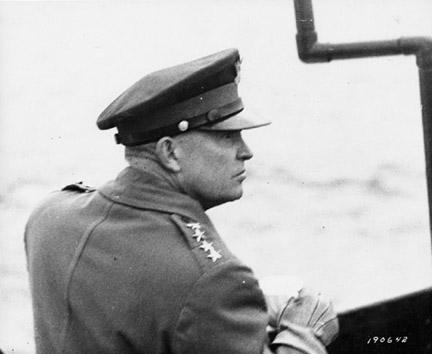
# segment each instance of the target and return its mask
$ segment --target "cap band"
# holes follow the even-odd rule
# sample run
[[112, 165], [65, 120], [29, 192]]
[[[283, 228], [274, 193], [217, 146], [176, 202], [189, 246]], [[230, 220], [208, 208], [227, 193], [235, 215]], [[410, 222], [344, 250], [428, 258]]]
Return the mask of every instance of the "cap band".
[[242, 102], [238, 95], [237, 88], [237, 84], [231, 83], [211, 90], [175, 105], [170, 106], [144, 119], [131, 120], [118, 124], [118, 134], [115, 135], [117, 142], [128, 146], [141, 144], [153, 141], [165, 135], [174, 135], [183, 132], [178, 126], [179, 122], [184, 121], [188, 122], [188, 129], [195, 128], [205, 124], [218, 122], [228, 118], [240, 112], [243, 108]]
[[[179, 127], [177, 123], [174, 124], [147, 132], [131, 132], [120, 134], [121, 133], [115, 134], [115, 139], [117, 144], [122, 144], [128, 146], [138, 145], [154, 141], [164, 136], [169, 136], [178, 134], [184, 132]], [[207, 124], [219, 122], [229, 118], [243, 110], [243, 105], [241, 99], [239, 98], [234, 102], [230, 103], [222, 107], [210, 111], [188, 120], [189, 125], [188, 130], [194, 129]], [[215, 112], [217, 112], [218, 118], [214, 120]]]

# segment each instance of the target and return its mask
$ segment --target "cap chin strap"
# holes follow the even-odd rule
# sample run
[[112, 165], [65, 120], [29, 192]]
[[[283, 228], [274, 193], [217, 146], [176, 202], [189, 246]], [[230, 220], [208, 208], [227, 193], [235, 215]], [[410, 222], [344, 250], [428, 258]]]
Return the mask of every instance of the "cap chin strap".
[[117, 144], [122, 144], [128, 146], [139, 145], [155, 141], [164, 136], [176, 135], [205, 125], [220, 122], [233, 116], [241, 112], [244, 108], [241, 99], [237, 98], [236, 100], [215, 109], [212, 109], [202, 114], [190, 118], [177, 120], [176, 122], [168, 126], [157, 128], [150, 131], [141, 132], [123, 131], [119, 127], [119, 133], [115, 134], [115, 139]]

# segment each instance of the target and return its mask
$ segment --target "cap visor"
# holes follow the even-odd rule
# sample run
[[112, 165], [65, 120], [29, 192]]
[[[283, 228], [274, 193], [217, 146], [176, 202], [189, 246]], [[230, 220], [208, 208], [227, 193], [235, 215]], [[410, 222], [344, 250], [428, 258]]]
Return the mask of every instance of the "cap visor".
[[245, 114], [243, 112], [222, 121], [212, 124], [199, 127], [200, 130], [219, 131], [232, 131], [257, 128], [271, 124], [271, 121], [264, 121], [256, 117], [252, 117], [249, 113]]

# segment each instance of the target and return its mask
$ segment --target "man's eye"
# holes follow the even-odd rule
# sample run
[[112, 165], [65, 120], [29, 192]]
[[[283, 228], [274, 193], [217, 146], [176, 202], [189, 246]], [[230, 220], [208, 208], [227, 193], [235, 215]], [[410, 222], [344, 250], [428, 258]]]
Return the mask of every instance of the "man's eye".
[[223, 138], [228, 139], [234, 139], [235, 135], [236, 136], [235, 132], [234, 132], [226, 131], [228, 132], [224, 132], [223, 137]]

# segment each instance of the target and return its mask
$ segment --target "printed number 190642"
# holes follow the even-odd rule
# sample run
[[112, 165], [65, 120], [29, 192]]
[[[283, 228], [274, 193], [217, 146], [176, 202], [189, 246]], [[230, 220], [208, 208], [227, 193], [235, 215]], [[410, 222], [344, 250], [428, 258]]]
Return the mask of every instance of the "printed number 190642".
[[407, 343], [409, 337], [405, 336], [387, 337], [383, 337], [375, 336], [373, 337], [369, 337], [367, 343], [368, 344], [376, 344], [383, 343], [381, 344], [388, 343], [388, 344], [395, 343]]

